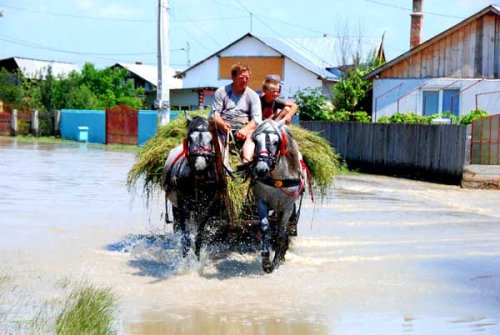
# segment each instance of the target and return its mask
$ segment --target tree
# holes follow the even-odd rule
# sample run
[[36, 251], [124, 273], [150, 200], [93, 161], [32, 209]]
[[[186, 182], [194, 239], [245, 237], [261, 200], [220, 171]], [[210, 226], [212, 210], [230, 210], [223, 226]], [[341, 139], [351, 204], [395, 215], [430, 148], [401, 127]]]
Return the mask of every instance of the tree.
[[11, 103], [16, 104], [20, 104], [22, 100], [23, 96], [23, 92], [22, 88], [19, 84], [21, 80], [22, 74], [18, 71], [13, 73], [6, 70], [2, 68], [0, 71], [0, 100]]
[[81, 80], [80, 84], [85, 86], [95, 95], [97, 104], [96, 108], [103, 108], [112, 107], [121, 103], [125, 103], [135, 108], [139, 108], [143, 106], [144, 102], [142, 97], [144, 92], [144, 89], [135, 89], [132, 80], [126, 79], [127, 73], [126, 69], [113, 68], [108, 68], [101, 70], [95, 68], [93, 64], [86, 63], [83, 68], [81, 74]]
[[346, 71], [346, 72], [339, 82], [332, 87], [333, 103], [336, 109], [353, 112], [364, 109], [360, 107], [360, 102], [365, 98], [367, 93], [372, 88], [372, 82], [363, 79], [363, 76], [375, 69], [377, 67], [383, 64], [383, 60], [378, 57], [376, 50], [372, 50], [367, 59], [363, 61], [361, 56], [359, 53], [353, 56], [354, 63], [351, 69]]

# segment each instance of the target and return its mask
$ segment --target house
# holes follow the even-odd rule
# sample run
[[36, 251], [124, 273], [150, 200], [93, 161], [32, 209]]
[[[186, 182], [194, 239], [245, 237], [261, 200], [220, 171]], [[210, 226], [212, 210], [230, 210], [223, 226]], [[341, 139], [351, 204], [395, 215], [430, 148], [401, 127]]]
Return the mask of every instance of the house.
[[279, 74], [283, 82], [282, 96], [286, 99], [292, 99], [296, 92], [305, 88], [320, 88], [326, 96], [330, 96], [332, 86], [340, 79], [341, 73], [333, 60], [335, 52], [335, 45], [330, 38], [319, 38], [314, 41], [303, 39], [270, 38], [257, 36], [252, 33], [248, 33], [218, 51], [181, 72], [176, 76], [183, 79], [183, 89], [174, 91], [188, 101], [197, 102], [201, 108], [210, 106], [213, 101], [213, 94], [216, 89], [231, 82], [230, 69], [235, 62], [242, 62], [249, 65], [252, 73], [249, 86], [255, 90], [261, 90], [263, 80], [267, 74]]
[[80, 67], [76, 64], [65, 62], [61, 62], [42, 60], [19, 57], [11, 57], [0, 60], [0, 69], [3, 68], [10, 72], [20, 70], [25, 77], [31, 79], [37, 78], [40, 76], [44, 77], [47, 73], [47, 72], [50, 67], [53, 77], [64, 76], [73, 71], [80, 72]]
[[[500, 7], [490, 5], [454, 26], [422, 43], [416, 43], [410, 50], [368, 74], [364, 78], [373, 81], [373, 122], [384, 116], [389, 116], [397, 112], [404, 113], [411, 111], [420, 115], [430, 115], [442, 112], [450, 112], [458, 116], [464, 115], [475, 109], [482, 109], [491, 114], [500, 113], [500, 28]], [[413, 13], [412, 18], [412, 28], [414, 19], [418, 19], [421, 13]], [[412, 31], [412, 41], [415, 36]]]
[[[117, 63], [111, 66], [111, 68], [122, 68], [127, 70], [127, 78], [133, 80], [135, 88], [142, 87], [144, 88], [146, 97], [145, 98], [146, 107], [150, 109], [155, 109], [156, 89], [158, 78], [158, 69], [156, 65], [149, 65], [139, 62], [135, 63]], [[175, 74], [175, 70], [168, 68], [168, 87], [170, 88], [171, 96], [171, 109], [180, 109], [179, 105], [183, 102], [178, 100], [172, 90], [174, 90], [182, 88], [182, 80], [180, 79], [174, 78]]]

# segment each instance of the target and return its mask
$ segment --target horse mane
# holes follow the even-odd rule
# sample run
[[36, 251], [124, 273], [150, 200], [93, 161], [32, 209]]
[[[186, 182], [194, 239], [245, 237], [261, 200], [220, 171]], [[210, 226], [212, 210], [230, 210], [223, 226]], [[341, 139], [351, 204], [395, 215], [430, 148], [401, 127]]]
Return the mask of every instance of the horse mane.
[[208, 121], [204, 118], [200, 116], [196, 116], [189, 120], [188, 121], [188, 126], [187, 124], [188, 129], [187, 132], [189, 133], [201, 127], [204, 128], [208, 128]]
[[292, 173], [296, 171], [300, 171], [301, 167], [300, 160], [300, 152], [297, 143], [293, 137], [289, 127], [283, 126], [281, 129], [287, 138], [285, 158], [289, 161], [289, 171]]

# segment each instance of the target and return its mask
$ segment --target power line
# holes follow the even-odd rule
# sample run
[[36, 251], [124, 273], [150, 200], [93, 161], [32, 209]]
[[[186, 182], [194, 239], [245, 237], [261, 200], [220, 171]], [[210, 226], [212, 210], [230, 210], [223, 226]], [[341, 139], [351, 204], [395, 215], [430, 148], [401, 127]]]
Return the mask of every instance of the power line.
[[[156, 19], [138, 19], [116, 18], [78, 15], [56, 12], [48, 11], [44, 11], [21, 7], [15, 6], [6, 5], [2, 5], [2, 7], [8, 8], [21, 11], [34, 12], [34, 13], [65, 17], [81, 19], [95, 20], [110, 21], [138, 22], [156, 22]], [[244, 18], [247, 16], [229, 16], [225, 17], [210, 17], [193, 19], [175, 20], [171, 21], [178, 22], [197, 22], [216, 21], [238, 19]]]
[[65, 17], [81, 19], [95, 20], [110, 21], [118, 21], [139, 22], [155, 22], [155, 19], [137, 19], [115, 18], [90, 16], [78, 15], [69, 14], [49, 11], [44, 11], [27, 8], [8, 5], [3, 4], [2, 7], [8, 8], [21, 11], [34, 12], [34, 13]]
[[[387, 7], [389, 7], [411, 12], [413, 8], [409, 8], [390, 4], [378, 1], [372, 0], [364, 0], [364, 1]], [[431, 12], [425, 12], [424, 10], [424, 14], [435, 16], [451, 18], [458, 19], [465, 19], [465, 17], [451, 15], [439, 13]]]
[[[66, 53], [85, 56], [135, 56], [154, 55], [157, 53], [154, 51], [148, 52], [126, 53], [100, 53], [84, 52], [68, 50], [61, 49], [48, 46], [32, 42], [19, 39], [15, 39], [11, 37], [3, 35], [0, 35], [0, 40], [8, 43], [13, 44], [24, 46], [41, 50], [55, 51], [57, 52]], [[184, 48], [179, 48], [168, 50], [171, 52], [175, 52], [184, 51]]]

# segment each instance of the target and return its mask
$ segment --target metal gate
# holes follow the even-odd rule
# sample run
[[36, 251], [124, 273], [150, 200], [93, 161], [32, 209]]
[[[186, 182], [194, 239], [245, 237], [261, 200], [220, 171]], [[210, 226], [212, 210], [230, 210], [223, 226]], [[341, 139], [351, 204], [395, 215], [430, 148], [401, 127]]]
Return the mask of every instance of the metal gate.
[[496, 165], [500, 165], [500, 114], [498, 114], [473, 121], [472, 126], [471, 153], [471, 164]]
[[0, 135], [7, 136], [11, 135], [11, 114], [7, 112], [0, 112]]
[[106, 144], [116, 144], [137, 145], [138, 137], [138, 111], [126, 105], [119, 105], [111, 109], [106, 109]]

